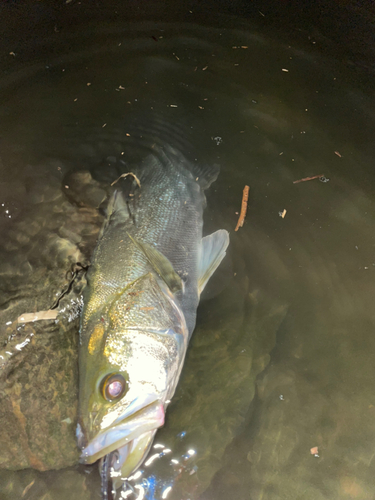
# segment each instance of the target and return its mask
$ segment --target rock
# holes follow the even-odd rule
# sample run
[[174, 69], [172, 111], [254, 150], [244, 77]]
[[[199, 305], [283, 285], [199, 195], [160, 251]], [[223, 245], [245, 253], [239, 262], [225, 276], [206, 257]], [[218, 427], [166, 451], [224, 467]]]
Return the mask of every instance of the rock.
[[[95, 245], [102, 218], [95, 208], [80, 208], [67, 201], [60, 188], [56, 189], [56, 178], [46, 176], [44, 185], [39, 178], [37, 184], [29, 177], [26, 183], [29, 194], [24, 208], [3, 234], [5, 246], [0, 262], [0, 287], [1, 293], [0, 314], [0, 468], [17, 470], [31, 467], [41, 471], [63, 468], [77, 464], [79, 455], [75, 435], [78, 381], [78, 356], [77, 341], [79, 322], [80, 296], [85, 276], [80, 276], [68, 295], [62, 298], [59, 304], [60, 313], [56, 321], [46, 320], [17, 325], [17, 318], [24, 313], [48, 310], [69, 283], [71, 266], [77, 262], [86, 265]], [[4, 495], [0, 488], [0, 498], [7, 498], [8, 494], [20, 499], [27, 484], [8, 474]], [[54, 498], [53, 487], [45, 498]], [[84, 493], [79, 498], [87, 498]], [[79, 475], [78, 483], [83, 481]]]
[[64, 179], [63, 184], [63, 190], [68, 199], [79, 206], [85, 206], [97, 208], [107, 198], [107, 193], [98, 182], [93, 180], [90, 172], [86, 171], [70, 172]]
[[[53, 321], [45, 321], [17, 328], [17, 332], [7, 346], [6, 351], [14, 350], [13, 355], [3, 367], [0, 379], [0, 389], [2, 396], [2, 403], [0, 413], [0, 440], [2, 444], [0, 455], [0, 467], [15, 469], [30, 467], [40, 470], [56, 469], [77, 463], [79, 455], [75, 438], [78, 372], [77, 361], [77, 341], [78, 319], [67, 329]], [[68, 418], [71, 424], [64, 422]]]
[[[0, 470], [0, 499], [5, 500], [23, 499], [30, 500], [65, 500], [68, 498], [71, 500], [90, 500], [93, 496], [93, 488], [89, 489], [89, 477], [87, 473], [93, 470], [83, 468], [78, 470], [73, 469], [61, 471], [50, 471], [47, 475], [31, 469], [20, 471], [5, 471]], [[100, 485], [96, 483], [96, 490], [100, 492]]]

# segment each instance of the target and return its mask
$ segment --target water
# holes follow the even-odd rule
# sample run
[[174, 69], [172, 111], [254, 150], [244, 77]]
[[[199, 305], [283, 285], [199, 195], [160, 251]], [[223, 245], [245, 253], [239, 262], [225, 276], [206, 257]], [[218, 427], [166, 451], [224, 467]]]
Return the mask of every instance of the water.
[[[136, 116], [144, 128], [152, 127], [152, 116], [161, 116], [174, 140], [178, 140], [180, 127], [187, 132], [181, 141], [191, 158], [221, 164], [221, 175], [207, 194], [206, 232], [222, 228], [231, 231], [231, 250], [201, 305], [180, 384], [147, 462], [130, 484], [134, 491], [128, 498], [196, 500], [247, 499], [374, 499], [375, 489], [373, 470], [374, 398], [372, 388], [375, 372], [373, 360], [374, 226], [374, 112], [372, 50], [368, 38], [372, 12], [340, 7], [286, 9], [259, 3], [156, 4], [108, 2], [101, 4], [73, 1], [69, 3], [8, 4], [1, 7], [2, 25], [0, 95], [1, 312], [0, 381], [0, 499], [100, 499], [98, 468], [78, 466], [74, 435], [77, 397], [77, 333], [80, 289], [84, 283], [83, 274], [60, 303], [60, 322], [40, 322], [17, 325], [16, 318], [23, 313], [48, 309], [69, 282], [73, 263], [88, 264], [102, 220], [98, 209], [107, 185], [129, 154], [142, 155], [142, 149], [129, 124]], [[244, 227], [234, 233], [244, 185], [250, 185], [249, 209]], [[328, 182], [317, 179], [296, 184], [292, 181], [323, 174]]]

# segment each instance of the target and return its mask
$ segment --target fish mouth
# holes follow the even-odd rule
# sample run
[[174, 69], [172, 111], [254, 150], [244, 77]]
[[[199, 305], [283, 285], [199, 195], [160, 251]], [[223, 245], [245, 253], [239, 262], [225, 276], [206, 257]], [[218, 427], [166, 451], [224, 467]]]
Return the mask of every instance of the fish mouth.
[[115, 491], [122, 486], [124, 480], [131, 477], [131, 476], [143, 462], [148, 454], [153, 442], [157, 429], [146, 432], [139, 437], [134, 439], [126, 445], [118, 449], [113, 453], [107, 456], [109, 460], [109, 466], [106, 471], [103, 468], [105, 460], [104, 456], [99, 463], [99, 468], [102, 479], [102, 485], [110, 482], [112, 485], [112, 489]]
[[80, 463], [92, 464], [106, 455], [116, 450], [123, 450], [123, 461], [139, 442], [143, 442], [146, 436], [154, 435], [157, 429], [163, 425], [165, 416], [163, 403], [156, 401], [130, 416], [121, 420], [115, 425], [98, 433], [87, 445], [82, 451], [80, 458]]

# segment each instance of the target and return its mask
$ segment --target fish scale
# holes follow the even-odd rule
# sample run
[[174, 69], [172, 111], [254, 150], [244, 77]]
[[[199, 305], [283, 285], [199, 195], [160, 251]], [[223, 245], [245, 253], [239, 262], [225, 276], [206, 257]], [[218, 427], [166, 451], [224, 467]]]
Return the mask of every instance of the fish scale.
[[102, 457], [117, 457], [111, 469], [115, 489], [121, 485], [120, 477], [127, 477], [139, 467], [149, 450], [157, 429], [164, 424], [165, 411], [175, 391], [181, 372], [189, 340], [194, 328], [199, 297], [208, 280], [222, 260], [229, 242], [228, 231], [220, 230], [202, 239], [203, 213], [205, 202], [204, 191], [218, 176], [218, 167], [201, 167], [188, 161], [172, 147], [166, 146], [161, 149], [158, 145], [140, 165], [123, 174], [115, 183], [115, 191], [108, 202], [107, 215], [87, 275], [87, 284], [83, 296], [84, 305], [81, 319], [79, 368], [80, 372], [78, 442], [82, 449], [81, 462], [92, 463], [102, 458], [103, 477], [106, 482], [108, 460]]
[[190, 334], [194, 330], [196, 308], [198, 303], [197, 284], [198, 275], [197, 264], [198, 243], [202, 232], [202, 217], [205, 198], [198, 181], [193, 177], [185, 159], [177, 166], [164, 157], [164, 165], [156, 156], [145, 160], [136, 173], [141, 182], [140, 197], [133, 205], [135, 216], [135, 225], [131, 218], [117, 222], [114, 213], [114, 223], [110, 225], [98, 244], [93, 256], [92, 265], [87, 276], [90, 286], [85, 290], [84, 300], [86, 305], [82, 321], [81, 336], [89, 335], [88, 318], [112, 295], [125, 287], [143, 274], [152, 271], [148, 262], [144, 255], [127, 237], [127, 233], [153, 245], [169, 259], [178, 274], [184, 279], [186, 292], [181, 303]]
[[[147, 274], [130, 285], [122, 295], [120, 300], [117, 300], [114, 306], [110, 309], [109, 314], [112, 325], [115, 329], [125, 326], [129, 328], [139, 327], [139, 329], [155, 324], [161, 325], [167, 329], [173, 327], [174, 323], [174, 312], [171, 304], [164, 293], [160, 293], [161, 289], [153, 275]], [[141, 294], [142, 303], [146, 302], [149, 306], [144, 306], [139, 303], [139, 298]]]

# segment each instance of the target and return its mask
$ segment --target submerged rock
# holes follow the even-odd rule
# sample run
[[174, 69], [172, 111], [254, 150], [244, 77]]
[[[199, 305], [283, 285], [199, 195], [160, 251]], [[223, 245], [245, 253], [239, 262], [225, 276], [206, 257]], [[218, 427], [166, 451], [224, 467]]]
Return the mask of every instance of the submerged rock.
[[97, 210], [87, 206], [77, 207], [68, 202], [55, 178], [46, 177], [43, 184], [40, 177], [36, 177], [34, 186], [30, 175], [26, 181], [27, 196], [23, 200], [16, 219], [3, 228], [5, 244], [2, 251], [0, 269], [0, 288], [2, 300], [0, 306], [0, 391], [1, 396], [0, 415], [0, 468], [19, 469], [31, 467], [40, 471], [65, 467], [78, 463], [79, 454], [75, 438], [77, 402], [78, 367], [77, 341], [79, 322], [80, 292], [84, 283], [83, 273], [59, 303], [57, 319], [24, 324], [18, 324], [17, 319], [21, 314], [50, 309], [63, 290], [67, 288], [72, 276], [71, 267], [78, 262], [86, 266], [95, 244], [102, 219]]
[[[47, 473], [41, 473], [35, 470], [30, 469], [22, 471], [10, 471], [0, 470], [0, 498], [3, 500], [11, 500], [23, 498], [29, 500], [65, 500], [68, 498], [71, 500], [88, 500], [93, 497], [93, 488], [89, 489], [89, 484], [92, 483], [92, 478], [87, 473], [94, 472], [87, 469], [83, 472], [74, 468], [61, 471], [51, 471]], [[100, 490], [100, 485], [96, 483], [95, 488]]]
[[45, 321], [18, 327], [15, 335], [20, 342], [4, 349], [20, 350], [9, 357], [2, 370], [0, 382], [2, 401], [0, 413], [0, 440], [2, 444], [0, 455], [0, 466], [15, 469], [30, 467], [40, 470], [65, 467], [78, 462], [78, 455], [74, 434], [77, 399], [77, 319], [66, 327], [61, 322]]

